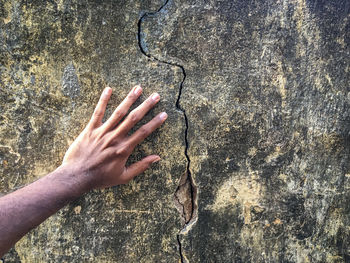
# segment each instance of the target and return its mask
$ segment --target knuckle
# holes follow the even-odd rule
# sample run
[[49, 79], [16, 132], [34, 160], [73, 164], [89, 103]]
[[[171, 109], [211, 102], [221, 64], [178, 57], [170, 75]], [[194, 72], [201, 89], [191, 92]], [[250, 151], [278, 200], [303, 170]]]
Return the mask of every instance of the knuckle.
[[127, 114], [127, 110], [122, 109], [120, 110], [119, 111], [119, 117], [123, 117]]
[[94, 131], [89, 129], [87, 129], [83, 131], [81, 135], [79, 135], [78, 139], [80, 139], [84, 141], [88, 141], [92, 138], [94, 137]]
[[123, 111], [117, 109], [116, 111], [115, 109], [114, 115], [114, 119], [119, 119], [123, 117], [124, 115]]
[[146, 106], [148, 107], [152, 107], [155, 103], [153, 99], [151, 98], [150, 98], [146, 100]]
[[130, 113], [130, 119], [133, 123], [137, 122], [139, 118], [139, 114], [135, 111], [134, 111]]
[[137, 99], [138, 97], [138, 95], [133, 92], [132, 93], [128, 95], [127, 99], [129, 99], [133, 101]]
[[149, 132], [150, 134], [150, 129], [148, 127], [142, 126], [139, 130], [141, 136], [144, 137], [148, 136]]
[[96, 110], [94, 113], [94, 116], [97, 117], [101, 117], [103, 114], [104, 113], [100, 110]]
[[95, 138], [96, 142], [102, 142], [104, 140], [103, 136], [104, 138], [103, 134], [100, 129], [97, 129], [94, 134], [93, 137]]
[[127, 145], [123, 145], [117, 148], [119, 149], [116, 150], [116, 154], [120, 156], [125, 156], [129, 155], [129, 146]]
[[109, 101], [109, 97], [107, 96], [102, 96], [101, 98], [101, 102], [104, 103], [108, 102]]

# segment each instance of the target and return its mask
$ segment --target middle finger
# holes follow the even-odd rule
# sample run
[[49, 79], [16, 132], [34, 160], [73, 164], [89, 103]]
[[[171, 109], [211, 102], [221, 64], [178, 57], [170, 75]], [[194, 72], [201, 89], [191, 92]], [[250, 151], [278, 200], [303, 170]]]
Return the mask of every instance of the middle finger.
[[153, 93], [151, 96], [135, 109], [132, 111], [130, 113], [126, 118], [117, 128], [115, 132], [116, 134], [121, 135], [125, 135], [134, 127], [136, 123], [140, 121], [150, 109], [154, 107], [156, 103], [160, 100], [160, 97], [158, 93]]

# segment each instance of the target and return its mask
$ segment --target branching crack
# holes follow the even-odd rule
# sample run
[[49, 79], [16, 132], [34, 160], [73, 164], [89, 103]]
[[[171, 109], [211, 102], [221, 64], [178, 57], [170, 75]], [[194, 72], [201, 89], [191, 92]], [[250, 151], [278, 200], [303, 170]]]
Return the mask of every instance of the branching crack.
[[149, 54], [143, 46], [144, 40], [143, 42], [142, 35], [143, 37], [141, 26], [143, 20], [148, 16], [154, 16], [159, 12], [168, 4], [169, 0], [166, 0], [162, 6], [158, 10], [154, 12], [147, 12], [141, 16], [138, 22], [138, 44], [141, 51], [144, 55], [151, 59], [168, 65], [177, 67], [181, 69], [183, 76], [183, 78], [180, 84], [179, 89], [177, 100], [175, 105], [178, 110], [182, 112], [184, 118], [185, 126], [184, 141], [185, 139], [185, 147], [184, 154], [187, 161], [186, 170], [180, 179], [179, 184], [174, 194], [174, 200], [175, 206], [179, 212], [182, 219], [183, 229], [178, 233], [177, 238], [178, 243], [181, 262], [184, 263], [188, 262], [186, 258], [183, 254], [183, 249], [180, 238], [180, 234], [187, 229], [190, 228], [197, 219], [197, 188], [192, 177], [190, 169], [191, 161], [188, 152], [189, 147], [188, 134], [189, 124], [185, 109], [180, 105], [180, 103], [183, 87], [184, 82], [186, 78], [186, 74], [184, 66], [173, 62], [167, 61], [162, 60]]

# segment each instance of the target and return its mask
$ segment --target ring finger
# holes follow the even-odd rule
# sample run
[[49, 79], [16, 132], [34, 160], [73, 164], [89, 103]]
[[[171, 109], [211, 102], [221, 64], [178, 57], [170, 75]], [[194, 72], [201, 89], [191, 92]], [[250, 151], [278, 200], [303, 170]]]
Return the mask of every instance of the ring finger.
[[161, 126], [167, 118], [169, 116], [164, 112], [163, 112], [159, 114], [146, 124], [141, 127], [134, 133], [130, 136], [128, 140], [128, 144], [130, 145], [131, 149], [133, 149], [147, 137], [155, 130]]

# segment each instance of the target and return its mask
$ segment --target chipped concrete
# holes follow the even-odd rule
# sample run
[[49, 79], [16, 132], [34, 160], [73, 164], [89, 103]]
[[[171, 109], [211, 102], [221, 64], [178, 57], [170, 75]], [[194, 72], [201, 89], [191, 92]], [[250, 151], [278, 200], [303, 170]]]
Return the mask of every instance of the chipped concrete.
[[62, 85], [62, 91], [65, 96], [70, 96], [68, 97], [74, 98], [78, 97], [80, 94], [80, 87], [78, 79], [74, 65], [71, 63], [65, 67], [62, 78], [62, 82], [61, 87]]
[[[184, 66], [186, 73], [181, 103], [186, 112], [190, 127], [188, 137], [192, 176], [198, 187], [198, 220], [188, 231], [182, 231], [179, 237], [183, 258], [190, 262], [325, 262], [333, 259], [343, 263], [349, 259], [347, 240], [350, 232], [343, 227], [349, 222], [348, 206], [344, 205], [349, 196], [347, 192], [349, 181], [345, 175], [349, 169], [349, 113], [347, 109], [350, 102], [347, 90], [349, 79], [348, 60], [349, 46], [342, 44], [349, 22], [349, 6], [343, 2], [282, 0], [278, 1], [222, 1], [218, 2], [196, 1], [169, 1], [161, 14], [146, 18], [143, 24], [149, 54], [159, 60]], [[331, 214], [330, 209], [334, 206], [342, 206], [341, 213]], [[337, 244], [329, 224], [337, 229]], [[329, 246], [324, 251], [323, 244]], [[342, 222], [334, 225], [329, 222]]]

